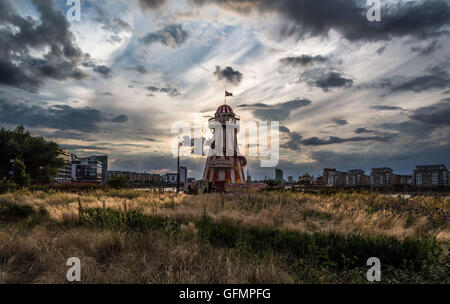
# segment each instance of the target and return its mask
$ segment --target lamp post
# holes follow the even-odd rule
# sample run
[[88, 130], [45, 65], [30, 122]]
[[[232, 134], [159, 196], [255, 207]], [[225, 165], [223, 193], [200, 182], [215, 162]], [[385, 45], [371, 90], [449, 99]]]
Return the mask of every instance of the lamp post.
[[180, 164], [179, 166], [180, 158], [180, 145], [181, 145], [180, 141], [180, 137], [178, 136], [177, 159], [177, 189], [176, 193], [178, 194], [179, 193], [180, 185]]

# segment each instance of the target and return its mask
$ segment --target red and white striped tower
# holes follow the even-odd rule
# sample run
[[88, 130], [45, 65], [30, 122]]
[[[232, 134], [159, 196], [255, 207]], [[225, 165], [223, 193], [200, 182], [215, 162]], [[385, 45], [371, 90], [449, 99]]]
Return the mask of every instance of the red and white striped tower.
[[[204, 170], [203, 179], [213, 184], [218, 191], [223, 191], [225, 188], [225, 184], [230, 184], [234, 183], [245, 184], [244, 168], [247, 162], [245, 157], [240, 154], [237, 140], [237, 136], [240, 126], [240, 119], [234, 113], [232, 109], [229, 105], [225, 104], [219, 107], [215, 113], [214, 117], [209, 120], [209, 128], [213, 131], [214, 137]], [[219, 132], [221, 128], [221, 133], [219, 136]]]

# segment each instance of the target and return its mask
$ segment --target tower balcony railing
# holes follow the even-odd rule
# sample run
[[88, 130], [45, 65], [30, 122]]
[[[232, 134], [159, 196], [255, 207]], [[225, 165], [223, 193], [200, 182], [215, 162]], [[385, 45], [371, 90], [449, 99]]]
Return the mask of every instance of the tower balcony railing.
[[[233, 116], [235, 117], [229, 117], [225, 118], [225, 121], [236, 122], [236, 121], [240, 121], [240, 117], [237, 115]], [[217, 118], [216, 117], [212, 117], [208, 119], [208, 122], [216, 121]], [[220, 116], [219, 119], [221, 119]]]

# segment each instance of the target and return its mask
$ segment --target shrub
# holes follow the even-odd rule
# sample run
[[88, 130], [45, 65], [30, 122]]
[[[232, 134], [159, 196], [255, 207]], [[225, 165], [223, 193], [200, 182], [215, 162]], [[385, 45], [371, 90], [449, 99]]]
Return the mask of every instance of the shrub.
[[17, 222], [26, 220], [25, 224], [28, 227], [33, 227], [39, 224], [48, 219], [48, 212], [44, 209], [41, 208], [37, 210], [33, 209], [31, 206], [25, 205], [19, 205], [11, 203], [5, 202], [0, 202], [0, 222]]
[[7, 180], [5, 176], [4, 178], [0, 180], [0, 193], [12, 192], [13, 191], [17, 190], [18, 188], [17, 184], [10, 180]]
[[106, 182], [109, 187], [116, 189], [128, 188], [129, 187], [129, 183], [127, 178], [124, 176], [112, 176]]
[[181, 227], [181, 223], [173, 219], [146, 215], [134, 210], [132, 211], [123, 211], [106, 208], [108, 209], [96, 208], [90, 208], [88, 209], [82, 210], [82, 218], [84, 222], [86, 222], [95, 227], [102, 227], [115, 230], [117, 229], [134, 230], [161, 230], [169, 234], [179, 232]]

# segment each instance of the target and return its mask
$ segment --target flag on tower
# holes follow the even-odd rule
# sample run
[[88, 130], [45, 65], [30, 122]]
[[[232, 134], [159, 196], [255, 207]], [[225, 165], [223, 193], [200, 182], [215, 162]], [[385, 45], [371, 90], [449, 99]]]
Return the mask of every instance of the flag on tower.
[[232, 93], [225, 91], [225, 97], [233, 97], [233, 93]]

